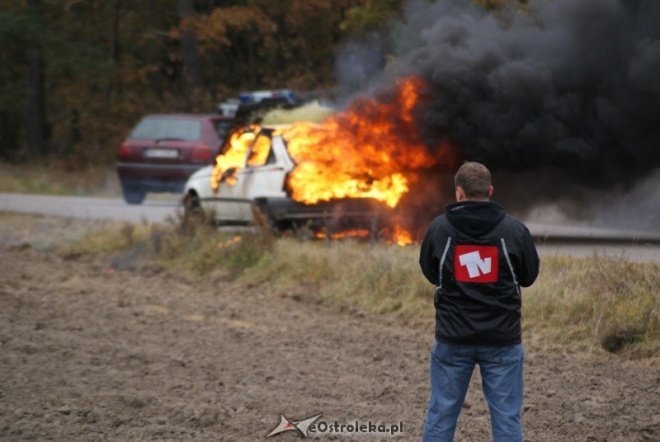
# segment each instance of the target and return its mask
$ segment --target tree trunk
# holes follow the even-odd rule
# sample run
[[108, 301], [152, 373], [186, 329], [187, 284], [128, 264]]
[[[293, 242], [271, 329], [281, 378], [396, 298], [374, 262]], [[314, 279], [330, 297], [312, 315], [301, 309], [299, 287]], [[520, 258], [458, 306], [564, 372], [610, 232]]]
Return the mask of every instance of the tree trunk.
[[[201, 73], [199, 63], [199, 56], [197, 48], [197, 38], [194, 29], [188, 28], [183, 30], [181, 41], [181, 50], [184, 80], [188, 86], [197, 86], [201, 85]], [[194, 0], [178, 0], [178, 13], [181, 20], [191, 17], [195, 14]]]
[[[27, 52], [28, 61], [27, 68], [26, 84], [27, 94], [25, 106], [25, 118], [26, 138], [29, 160], [37, 159], [46, 149], [47, 139], [47, 130], [45, 102], [45, 80], [42, 43], [38, 38], [31, 42]], [[29, 9], [37, 21], [41, 22], [41, 0], [28, 0], [27, 3]]]
[[114, 0], [113, 8], [112, 27], [111, 31], [110, 52], [110, 59], [114, 64], [118, 63], [119, 59], [119, 52], [120, 48], [119, 39], [119, 21], [121, 5], [121, 0]]
[[247, 54], [248, 76], [251, 90], [257, 87], [257, 75], [255, 57], [255, 51], [254, 42], [252, 36], [247, 36]]

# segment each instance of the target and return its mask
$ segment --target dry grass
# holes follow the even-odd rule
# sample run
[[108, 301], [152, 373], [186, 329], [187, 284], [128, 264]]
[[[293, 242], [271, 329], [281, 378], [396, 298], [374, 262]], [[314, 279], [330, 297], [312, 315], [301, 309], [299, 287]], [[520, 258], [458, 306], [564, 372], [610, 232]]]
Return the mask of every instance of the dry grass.
[[366, 310], [373, 313], [394, 315], [412, 324], [427, 323], [428, 315], [432, 305], [432, 288], [422, 277], [418, 268], [416, 248], [377, 243], [371, 244], [352, 241], [302, 241], [294, 239], [278, 239], [271, 250], [254, 266], [246, 270], [242, 277], [242, 281], [271, 286], [279, 291], [293, 290], [302, 285], [310, 288], [325, 302], [337, 303], [361, 310]]
[[57, 249], [57, 253], [65, 258], [89, 257], [94, 258], [113, 257], [115, 263], [121, 263], [123, 257], [130, 258], [131, 266], [143, 263], [156, 263], [172, 269], [182, 270], [201, 276], [218, 269], [227, 271], [226, 275], [232, 279], [258, 262], [274, 240], [272, 236], [260, 233], [239, 235], [224, 233], [218, 233], [216, 229], [204, 223], [193, 221], [184, 223], [173, 219], [165, 224], [141, 224], [125, 223], [89, 233], [78, 241], [63, 245]]
[[525, 292], [523, 313], [526, 330], [531, 332], [539, 330], [552, 339], [573, 344], [590, 351], [599, 346], [610, 352], [624, 352], [633, 357], [657, 356], [660, 334], [659, 312], [660, 300], [660, 265], [656, 263], [637, 263], [621, 259], [607, 259], [596, 256], [586, 259], [548, 258], [543, 261], [543, 271], [537, 283]]
[[[395, 318], [413, 326], [431, 326], [433, 319], [433, 287], [423, 279], [417, 263], [418, 248], [344, 241], [306, 241], [294, 238], [274, 238], [267, 233], [237, 235], [220, 233], [205, 225], [193, 223], [184, 227], [172, 222], [170, 226], [126, 226], [94, 234], [74, 246], [76, 256], [87, 253], [116, 253], [123, 248], [139, 250], [143, 259], [199, 275], [221, 272], [224, 278], [262, 287], [267, 291], [283, 294], [303, 294], [319, 301]], [[541, 275], [534, 286], [523, 292], [523, 323], [525, 336], [581, 351], [607, 350], [632, 358], [658, 357], [660, 330], [658, 318], [660, 267], [659, 263], [640, 263], [594, 257], [585, 259], [543, 258]]]
[[82, 237], [76, 241], [63, 243], [56, 248], [56, 252], [61, 256], [65, 258], [91, 257], [106, 256], [129, 250], [144, 243], [149, 236], [154, 227], [150, 226], [145, 223], [141, 225], [127, 222], [125, 223], [117, 223], [101, 229], [91, 230]]
[[[543, 260], [542, 271], [536, 283], [523, 294], [523, 322], [526, 334], [535, 333], [548, 342], [556, 342], [581, 350], [591, 351], [599, 347], [611, 352], [623, 353], [631, 357], [658, 356], [660, 329], [658, 320], [660, 300], [660, 265], [601, 258], [596, 256], [588, 259], [547, 258]], [[379, 314], [391, 314], [413, 325], [425, 323], [433, 316], [432, 309], [433, 287], [422, 278], [417, 262], [418, 247], [400, 247], [382, 244], [368, 245], [353, 242], [305, 243], [289, 239], [277, 241], [274, 248], [242, 276], [244, 280], [291, 290], [301, 284], [313, 286], [323, 300], [353, 306]]]
[[114, 166], [78, 166], [56, 162], [47, 162], [38, 164], [17, 164], [0, 163], [0, 192], [49, 194], [98, 195], [116, 196], [120, 194], [120, 189]]

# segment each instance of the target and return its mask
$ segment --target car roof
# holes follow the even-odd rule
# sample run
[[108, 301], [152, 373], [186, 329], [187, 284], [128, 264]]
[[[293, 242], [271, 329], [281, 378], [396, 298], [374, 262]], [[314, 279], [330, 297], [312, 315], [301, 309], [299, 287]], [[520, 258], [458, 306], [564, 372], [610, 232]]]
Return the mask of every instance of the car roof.
[[293, 125], [290, 124], [270, 124], [261, 126], [263, 129], [267, 129], [278, 130], [285, 129]]
[[142, 118], [145, 119], [155, 118], [162, 119], [188, 119], [192, 120], [207, 119], [217, 119], [230, 120], [233, 118], [218, 114], [211, 113], [207, 114], [201, 114], [179, 113], [173, 113], [171, 114], [152, 114], [146, 115]]

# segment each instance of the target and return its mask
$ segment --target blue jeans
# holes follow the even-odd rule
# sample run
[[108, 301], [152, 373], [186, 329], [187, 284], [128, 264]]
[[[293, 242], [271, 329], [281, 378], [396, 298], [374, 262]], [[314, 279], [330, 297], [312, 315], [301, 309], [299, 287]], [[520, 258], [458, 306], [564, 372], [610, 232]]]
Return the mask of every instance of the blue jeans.
[[489, 346], [455, 345], [436, 342], [432, 348], [430, 365], [431, 393], [424, 428], [423, 442], [441, 442], [453, 440], [457, 420], [462, 407], [474, 366], [479, 364], [482, 380], [482, 389], [490, 411], [493, 440], [497, 442], [522, 441], [521, 411], [523, 400], [523, 372], [524, 350], [522, 344], [501, 347]]

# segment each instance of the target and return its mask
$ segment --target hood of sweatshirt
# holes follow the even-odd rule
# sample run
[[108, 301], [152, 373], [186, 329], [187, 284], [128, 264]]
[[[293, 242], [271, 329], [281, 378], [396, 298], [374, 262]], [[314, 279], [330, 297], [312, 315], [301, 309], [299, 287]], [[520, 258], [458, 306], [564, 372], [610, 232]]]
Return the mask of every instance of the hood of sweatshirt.
[[497, 204], [491, 201], [462, 201], [454, 203], [448, 205], [445, 212], [447, 219], [455, 228], [471, 237], [479, 237], [488, 234], [503, 219], [506, 214], [503, 208]]

